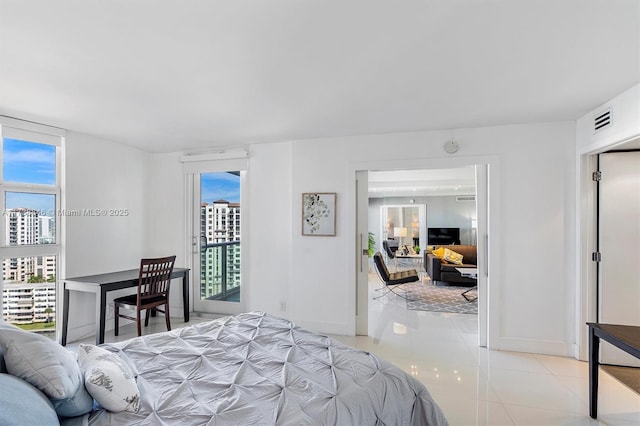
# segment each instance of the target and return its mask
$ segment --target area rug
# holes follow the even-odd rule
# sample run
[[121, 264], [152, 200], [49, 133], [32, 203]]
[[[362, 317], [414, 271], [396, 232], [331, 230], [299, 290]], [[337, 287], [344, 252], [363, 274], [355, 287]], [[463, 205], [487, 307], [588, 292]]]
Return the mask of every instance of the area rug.
[[[429, 284], [407, 284], [400, 287], [405, 290], [408, 298], [406, 304], [408, 310], [417, 310], [439, 312], [445, 312], [467, 314], [477, 314], [477, 300], [469, 303], [461, 294], [470, 287], [447, 286], [437, 286]], [[477, 289], [468, 292], [467, 295], [470, 299], [477, 297]]]

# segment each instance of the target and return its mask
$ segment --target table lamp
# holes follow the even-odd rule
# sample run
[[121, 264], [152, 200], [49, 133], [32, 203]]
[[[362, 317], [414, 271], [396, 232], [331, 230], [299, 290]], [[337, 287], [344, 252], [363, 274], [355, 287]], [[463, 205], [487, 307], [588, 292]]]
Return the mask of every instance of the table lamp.
[[399, 237], [400, 239], [399, 246], [402, 247], [403, 243], [403, 242], [402, 238], [407, 236], [408, 235], [406, 227], [395, 227], [394, 230], [394, 237]]

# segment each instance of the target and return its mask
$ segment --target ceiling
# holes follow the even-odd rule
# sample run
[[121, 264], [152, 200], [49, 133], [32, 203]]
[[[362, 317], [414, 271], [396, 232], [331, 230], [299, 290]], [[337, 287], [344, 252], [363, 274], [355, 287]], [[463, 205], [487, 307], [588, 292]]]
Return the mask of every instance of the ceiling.
[[476, 194], [475, 175], [475, 167], [466, 167], [443, 169], [377, 171], [368, 171], [368, 192], [369, 198], [407, 197], [414, 198], [429, 196], [463, 196]]
[[640, 81], [640, 2], [636, 0], [386, 0], [136, 0], [0, 0], [0, 114], [68, 129], [127, 144], [152, 152], [188, 151], [198, 152], [254, 143], [363, 134], [375, 134], [577, 119]]

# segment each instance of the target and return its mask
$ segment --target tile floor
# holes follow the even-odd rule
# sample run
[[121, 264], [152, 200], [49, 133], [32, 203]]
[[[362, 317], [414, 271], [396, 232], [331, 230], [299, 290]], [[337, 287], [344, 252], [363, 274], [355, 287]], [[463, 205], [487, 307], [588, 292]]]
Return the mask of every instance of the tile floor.
[[[394, 363], [423, 382], [444, 411], [451, 425], [524, 425], [537, 426], [560, 425], [640, 425], [640, 396], [604, 372], [600, 373], [599, 419], [593, 421], [588, 414], [588, 364], [568, 358], [511, 352], [489, 351], [477, 346], [477, 317], [473, 315], [440, 313], [407, 310], [403, 299], [391, 294], [370, 302], [370, 336], [332, 336], [340, 341], [371, 352]], [[135, 326], [130, 324], [121, 328], [120, 336], [116, 338], [108, 331], [105, 339], [110, 342], [135, 336]], [[144, 333], [165, 331], [163, 318], [155, 318]], [[178, 317], [171, 320], [174, 328], [186, 325]], [[379, 285], [374, 274], [370, 281], [371, 291]], [[73, 349], [79, 342], [70, 342], [68, 348]], [[192, 322], [206, 320], [192, 316]], [[93, 337], [82, 341], [93, 344]]]
[[[527, 425], [536, 426], [559, 425], [640, 425], [640, 396], [604, 372], [600, 372], [599, 415], [597, 421], [589, 418], [588, 387], [588, 363], [562, 357], [486, 350], [477, 346], [477, 315], [453, 314], [407, 310], [403, 299], [392, 294], [370, 302], [369, 319], [370, 336], [333, 336], [345, 343], [371, 352], [387, 359], [416, 377], [424, 383], [447, 416], [451, 425]], [[379, 280], [374, 274], [370, 280], [370, 290], [379, 287]]]

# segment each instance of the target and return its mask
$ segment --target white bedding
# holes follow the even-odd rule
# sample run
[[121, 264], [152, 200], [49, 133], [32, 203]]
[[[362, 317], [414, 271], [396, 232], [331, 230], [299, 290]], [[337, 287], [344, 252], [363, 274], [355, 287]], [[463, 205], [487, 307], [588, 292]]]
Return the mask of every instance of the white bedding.
[[407, 373], [367, 352], [353, 348], [322, 335], [299, 328], [289, 321], [264, 313], [252, 312], [197, 324], [169, 332], [134, 338], [124, 342], [102, 345], [107, 349], [118, 353], [136, 371], [141, 403], [139, 413], [111, 413], [105, 410], [93, 411], [89, 420], [92, 425], [120, 425], [129, 424], [162, 425], [359, 425], [448, 425], [444, 415], [423, 384]]

